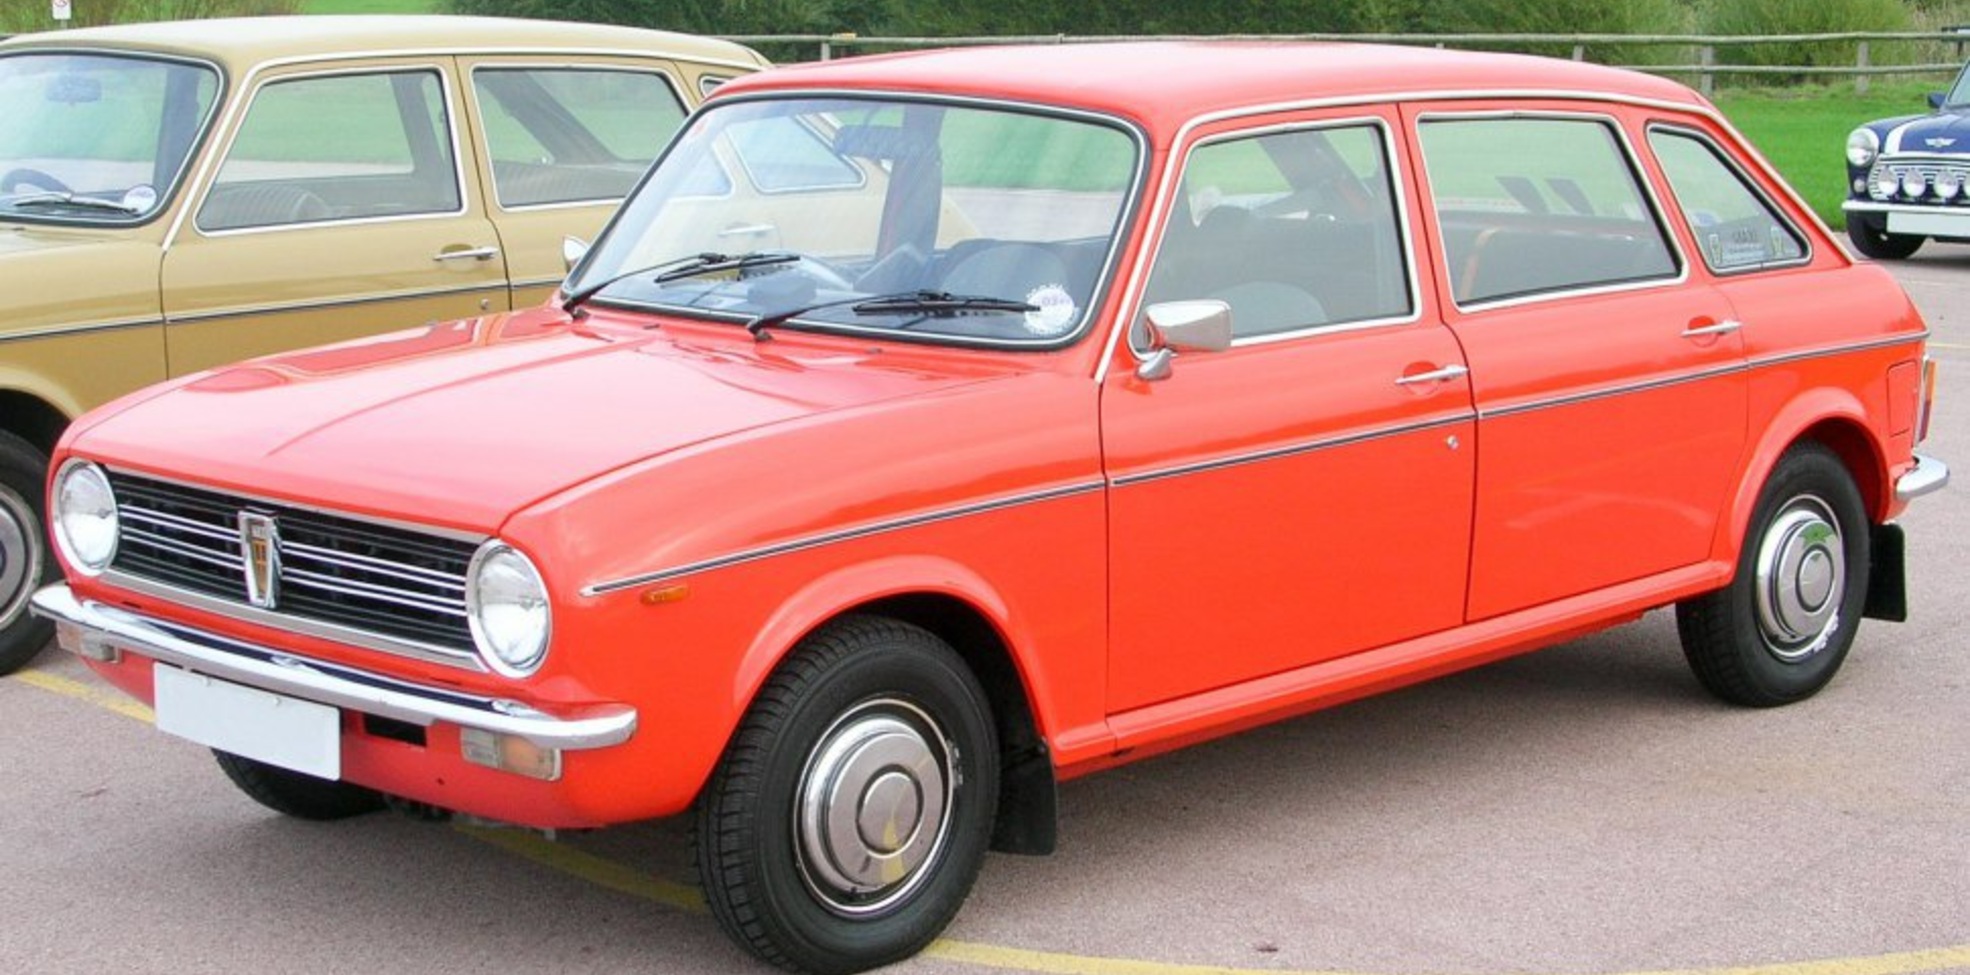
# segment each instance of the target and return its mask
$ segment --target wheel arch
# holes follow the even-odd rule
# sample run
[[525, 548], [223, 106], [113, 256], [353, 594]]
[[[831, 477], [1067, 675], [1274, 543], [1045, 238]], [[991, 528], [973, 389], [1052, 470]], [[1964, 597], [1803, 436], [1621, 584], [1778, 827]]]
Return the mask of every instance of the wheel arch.
[[997, 590], [978, 574], [941, 557], [905, 557], [858, 565], [815, 579], [781, 607], [750, 646], [735, 675], [734, 696], [740, 715], [749, 709], [771, 675], [808, 636], [834, 620], [853, 615], [883, 616], [917, 626], [935, 635], [954, 648], [986, 691], [999, 739], [1001, 783], [992, 847], [1000, 852], [1044, 854], [1053, 852], [1056, 832], [1055, 776], [1046, 734], [1043, 701], [1035, 691], [1036, 677], [1009, 634], [1011, 613]]
[[1728, 518], [1717, 541], [1717, 557], [1733, 564], [1756, 508], [1757, 500], [1781, 457], [1802, 442], [1816, 442], [1835, 452], [1854, 481], [1870, 519], [1876, 523], [1885, 522], [1893, 500], [1885, 451], [1872, 432], [1864, 406], [1848, 392], [1820, 389], [1789, 404], [1765, 429], [1765, 434], [1749, 455], [1750, 462], [1739, 481]]
[[70, 421], [70, 415], [43, 397], [22, 389], [0, 388], [0, 429], [22, 438], [46, 456], [51, 455], [62, 432]]

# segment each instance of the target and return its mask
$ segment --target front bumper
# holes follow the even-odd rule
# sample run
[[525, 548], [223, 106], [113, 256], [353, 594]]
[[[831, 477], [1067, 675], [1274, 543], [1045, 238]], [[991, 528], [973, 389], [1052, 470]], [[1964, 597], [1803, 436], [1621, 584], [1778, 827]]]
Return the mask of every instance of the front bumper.
[[1948, 484], [1949, 470], [1943, 462], [1933, 457], [1916, 454], [1914, 466], [1897, 478], [1895, 487], [1897, 500], [1903, 504], [1941, 489]]
[[33, 613], [56, 622], [58, 641], [64, 648], [90, 659], [107, 660], [124, 651], [273, 693], [428, 727], [439, 722], [523, 738], [543, 747], [565, 750], [601, 749], [628, 741], [637, 727], [637, 709], [623, 704], [599, 704], [569, 716], [553, 716], [523, 703], [416, 684], [368, 671], [301, 657], [76, 597], [65, 583], [40, 589], [31, 600]]
[[1864, 214], [1880, 219], [1882, 231], [1904, 235], [1970, 239], [1970, 207], [1875, 202], [1850, 199], [1843, 202], [1842, 209], [1847, 215]]

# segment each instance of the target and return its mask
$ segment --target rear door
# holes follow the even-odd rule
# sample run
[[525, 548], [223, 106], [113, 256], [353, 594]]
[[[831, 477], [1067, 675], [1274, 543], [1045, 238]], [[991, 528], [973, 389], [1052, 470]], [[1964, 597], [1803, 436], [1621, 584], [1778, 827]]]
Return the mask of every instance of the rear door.
[[294, 67], [251, 80], [245, 110], [222, 139], [218, 162], [202, 175], [198, 194], [170, 243], [162, 269], [169, 371], [177, 375], [244, 357], [509, 308], [504, 255], [464, 159], [458, 127], [461, 103], [451, 58]]

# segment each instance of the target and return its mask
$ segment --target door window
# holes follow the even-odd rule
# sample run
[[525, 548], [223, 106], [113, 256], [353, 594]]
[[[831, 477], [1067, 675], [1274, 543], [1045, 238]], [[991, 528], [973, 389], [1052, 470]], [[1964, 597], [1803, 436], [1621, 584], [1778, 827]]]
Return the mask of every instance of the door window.
[[1283, 131], [1206, 143], [1191, 152], [1146, 292], [1145, 304], [1181, 299], [1217, 299], [1230, 305], [1234, 337], [1245, 338], [1285, 334], [1318, 327], [1406, 316], [1414, 309], [1399, 212], [1390, 176], [1384, 128], [1373, 123]]
[[503, 208], [623, 198], [679, 127], [685, 115], [684, 106], [668, 81], [659, 74], [601, 69], [485, 68], [473, 72], [473, 80], [493, 169], [497, 199]]
[[404, 72], [318, 77], [270, 83], [258, 92], [197, 217], [198, 227], [212, 231], [459, 211], [462, 203], [443, 85], [435, 71]]
[[1454, 296], [1460, 305], [1560, 291], [1601, 287], [1675, 276], [1679, 266], [1613, 127], [1595, 118], [1509, 118], [1426, 119], [1418, 129]]
[[1807, 257], [1801, 236], [1747, 183], [1736, 169], [1725, 162], [1709, 142], [1689, 134], [1657, 129], [1650, 132], [1649, 142], [1667, 178], [1707, 265], [1715, 272], [1729, 272], [1797, 262]]

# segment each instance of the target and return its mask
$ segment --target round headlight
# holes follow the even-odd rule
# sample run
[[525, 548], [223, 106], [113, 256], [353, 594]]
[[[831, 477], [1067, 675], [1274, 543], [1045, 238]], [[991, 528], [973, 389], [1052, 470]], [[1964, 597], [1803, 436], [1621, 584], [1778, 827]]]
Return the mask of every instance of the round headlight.
[[1946, 170], [1939, 173], [1935, 179], [1933, 185], [1934, 190], [1938, 197], [1944, 200], [1950, 200], [1956, 197], [1962, 188], [1962, 177], [1958, 174]]
[[1898, 178], [1892, 173], [1883, 173], [1874, 183], [1872, 187], [1872, 196], [1877, 199], [1885, 199], [1892, 198], [1898, 192], [1900, 184]]
[[108, 567], [116, 553], [119, 529], [116, 501], [105, 472], [93, 462], [73, 460], [64, 465], [57, 478], [53, 498], [55, 535], [59, 548], [73, 569], [87, 575], [96, 575]]
[[551, 629], [551, 614], [546, 587], [538, 571], [524, 554], [496, 539], [481, 546], [468, 569], [466, 597], [469, 627], [481, 657], [495, 672], [511, 677], [525, 677], [537, 669], [546, 655]]
[[1904, 174], [1901, 181], [1902, 190], [1905, 195], [1912, 199], [1918, 199], [1924, 196], [1927, 190], [1927, 181], [1925, 176], [1918, 172], [1911, 171]]
[[1870, 129], [1863, 127], [1853, 131], [1847, 139], [1846, 148], [1846, 157], [1849, 165], [1858, 168], [1864, 168], [1872, 164], [1879, 151], [1881, 139]]

